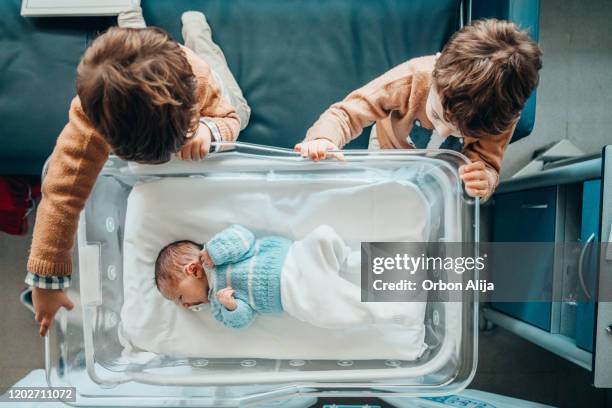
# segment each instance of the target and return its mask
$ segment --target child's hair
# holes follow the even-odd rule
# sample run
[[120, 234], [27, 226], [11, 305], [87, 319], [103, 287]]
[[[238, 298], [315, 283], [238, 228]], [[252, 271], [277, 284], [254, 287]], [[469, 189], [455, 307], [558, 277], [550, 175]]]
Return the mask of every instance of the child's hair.
[[186, 134], [194, 129], [198, 118], [198, 106], [196, 92], [196, 80], [189, 62], [178, 44], [164, 31], [158, 28], [147, 28], [137, 29], [112, 27], [94, 41], [84, 54], [77, 69], [76, 87], [84, 112], [96, 130], [104, 137], [115, 153], [123, 159], [151, 163], [161, 163], [169, 160], [171, 154], [179, 150], [186, 141]]
[[203, 246], [188, 240], [184, 240], [171, 243], [164, 247], [159, 253], [155, 263], [155, 282], [156, 286], [161, 293], [161, 286], [172, 287], [180, 281], [182, 268], [189, 263], [198, 259], [199, 253], [202, 250]]
[[542, 52], [526, 31], [520, 31], [516, 25], [511, 22], [493, 19], [478, 20], [457, 31], [446, 44], [435, 64], [433, 75], [433, 81], [444, 111], [444, 119], [457, 127], [462, 134], [469, 136], [499, 135], [507, 130], [518, 116], [523, 108], [527, 99], [538, 84]]

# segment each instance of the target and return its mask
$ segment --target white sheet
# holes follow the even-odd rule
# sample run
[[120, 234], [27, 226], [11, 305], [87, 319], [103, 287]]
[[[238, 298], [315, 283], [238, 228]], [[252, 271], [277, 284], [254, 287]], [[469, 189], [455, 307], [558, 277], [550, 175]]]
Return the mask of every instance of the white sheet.
[[416, 187], [409, 183], [399, 184], [391, 180], [367, 183], [362, 177], [312, 181], [306, 178], [291, 180], [256, 178], [245, 180], [219, 177], [199, 178], [167, 178], [134, 186], [128, 200], [124, 244], [124, 304], [122, 309], [120, 337], [125, 348], [123, 356], [132, 361], [142, 360], [148, 353], [139, 353], [145, 351], [178, 356], [218, 358], [240, 357], [284, 359], [417, 359], [425, 349], [423, 324], [408, 329], [402, 328], [381, 330], [371, 327], [337, 330], [321, 329], [286, 316], [259, 316], [247, 330], [237, 331], [223, 327], [206, 311], [196, 313], [181, 309], [158, 293], [153, 281], [153, 264], [160, 249], [169, 242], [181, 239], [204, 241], [231, 223], [242, 224], [258, 235], [277, 234], [297, 240], [321, 224], [331, 225], [353, 249], [358, 249], [360, 241], [426, 241], [429, 216], [429, 207]]

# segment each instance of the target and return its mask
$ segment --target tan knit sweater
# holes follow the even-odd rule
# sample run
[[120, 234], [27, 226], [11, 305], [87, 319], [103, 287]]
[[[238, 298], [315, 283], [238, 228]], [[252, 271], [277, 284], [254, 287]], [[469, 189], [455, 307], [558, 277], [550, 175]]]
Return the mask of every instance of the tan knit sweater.
[[[381, 149], [403, 149], [414, 148], [406, 140], [416, 119], [423, 127], [432, 129], [433, 125], [429, 120], [425, 112], [427, 98], [432, 81], [432, 74], [436, 58], [434, 55], [412, 59], [390, 70], [359, 89], [349, 94], [344, 100], [333, 105], [323, 113], [316, 123], [309, 129], [305, 140], [328, 139], [341, 148], [346, 144], [360, 135], [365, 127], [376, 123], [376, 130]], [[463, 152], [471, 161], [484, 161], [490, 182], [494, 188], [498, 183], [498, 177], [504, 153], [516, 126], [516, 121], [507, 131], [499, 135], [478, 138], [464, 137]]]
[[[42, 276], [62, 276], [72, 274], [72, 251], [79, 215], [110, 152], [110, 148], [102, 136], [95, 131], [83, 112], [79, 98], [75, 97], [72, 101], [69, 112], [69, 120], [59, 136], [50, 160], [50, 164], [42, 188], [43, 195], [37, 213], [30, 256], [27, 265], [29, 271]], [[223, 140], [236, 140], [240, 129], [240, 120], [234, 109], [221, 96], [220, 89], [214, 81], [208, 64], [187, 48], [182, 47], [197, 79], [197, 90], [201, 116], [211, 119], [218, 127]]]

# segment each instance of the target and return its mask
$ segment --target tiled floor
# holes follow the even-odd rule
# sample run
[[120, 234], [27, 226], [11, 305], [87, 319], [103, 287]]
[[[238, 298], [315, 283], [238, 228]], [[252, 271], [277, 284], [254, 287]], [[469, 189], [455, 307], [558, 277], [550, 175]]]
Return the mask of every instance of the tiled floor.
[[26, 285], [22, 282], [25, 276], [27, 256], [31, 239], [30, 236], [21, 237], [11, 236], [0, 232], [0, 278], [3, 282], [0, 286], [0, 297], [3, 301], [2, 307], [4, 315], [0, 328], [0, 394], [7, 387], [13, 384], [34, 368], [43, 367], [44, 363], [43, 356], [44, 341], [38, 336], [36, 323], [32, 313], [20, 304], [18, 299], [21, 289]]
[[567, 361], [500, 328], [496, 328], [489, 332], [481, 332], [479, 336], [479, 361], [476, 377], [469, 387], [471, 388], [561, 407], [612, 407], [612, 392], [592, 387], [589, 372]]

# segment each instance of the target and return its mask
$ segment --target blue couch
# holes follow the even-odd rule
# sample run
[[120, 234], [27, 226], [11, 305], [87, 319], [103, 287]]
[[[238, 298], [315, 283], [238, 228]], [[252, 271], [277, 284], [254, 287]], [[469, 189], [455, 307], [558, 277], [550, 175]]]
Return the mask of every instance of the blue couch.
[[[212, 27], [214, 37], [224, 50], [229, 64], [252, 108], [251, 124], [241, 135], [240, 140], [289, 148], [302, 139], [309, 126], [327, 106], [399, 63], [413, 57], [437, 52], [460, 26], [462, 9], [466, 18], [470, 11], [473, 18], [494, 17], [510, 19], [529, 29], [537, 39], [539, 2], [534, 0], [477, 0], [462, 7], [460, 0], [383, 0], [371, 1], [337, 0], [143, 0], [144, 14], [148, 24], [161, 26], [180, 41], [180, 14], [186, 10], [197, 9], [205, 12]], [[69, 103], [75, 92], [74, 79], [79, 58], [96, 34], [116, 22], [114, 18], [23, 18], [19, 14], [21, 0], [3, 0], [0, 4], [0, 151], [0, 174], [39, 174], [45, 160], [52, 151], [56, 138], [66, 122]], [[535, 96], [523, 113], [514, 140], [529, 135], [535, 119]], [[369, 131], [350, 144], [350, 148], [366, 148]]]

